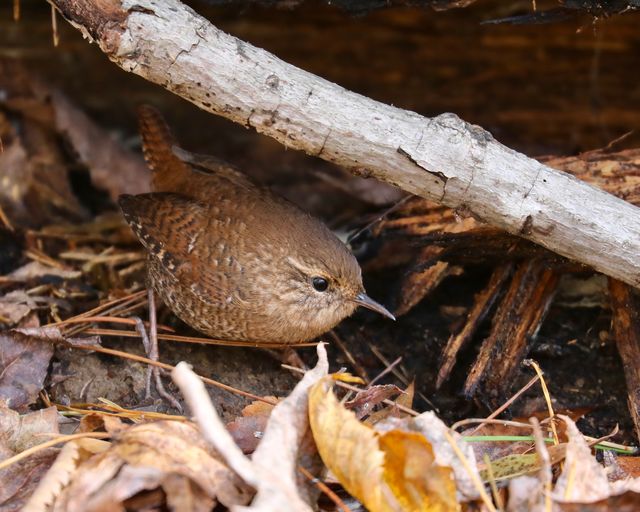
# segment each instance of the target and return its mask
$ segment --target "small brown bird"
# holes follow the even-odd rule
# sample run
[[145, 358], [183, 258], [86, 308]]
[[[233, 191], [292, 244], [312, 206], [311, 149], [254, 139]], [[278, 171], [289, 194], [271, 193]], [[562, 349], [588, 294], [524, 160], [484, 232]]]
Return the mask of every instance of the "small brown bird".
[[295, 343], [309, 340], [327, 331], [353, 312], [360, 305], [394, 319], [389, 311], [366, 295], [358, 262], [347, 248], [325, 225], [286, 200], [255, 184], [243, 173], [212, 157], [193, 154], [178, 148], [160, 114], [150, 107], [141, 107], [139, 114], [145, 157], [153, 173], [151, 194], [121, 196], [119, 202], [125, 218], [148, 252], [148, 282], [178, 317], [201, 332], [220, 339], [278, 343]]

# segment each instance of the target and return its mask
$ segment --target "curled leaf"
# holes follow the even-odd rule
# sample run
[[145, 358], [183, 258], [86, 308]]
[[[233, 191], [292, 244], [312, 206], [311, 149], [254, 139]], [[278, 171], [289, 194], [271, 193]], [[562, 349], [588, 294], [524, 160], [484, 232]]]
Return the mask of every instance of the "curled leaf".
[[437, 465], [431, 444], [421, 433], [393, 430], [381, 433], [358, 421], [354, 413], [342, 406], [332, 392], [330, 376], [316, 383], [309, 394], [309, 411], [311, 428], [322, 459], [346, 489], [363, 503], [370, 512], [408, 510], [441, 511], [459, 511], [452, 471], [449, 467]]

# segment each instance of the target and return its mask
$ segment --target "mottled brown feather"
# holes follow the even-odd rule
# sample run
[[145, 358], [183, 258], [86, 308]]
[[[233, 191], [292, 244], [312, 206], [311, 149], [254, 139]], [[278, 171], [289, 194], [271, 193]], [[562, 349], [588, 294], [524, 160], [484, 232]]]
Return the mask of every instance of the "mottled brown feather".
[[[141, 109], [144, 155], [153, 171], [153, 193], [122, 197], [120, 204], [127, 221], [148, 251], [148, 269], [150, 282], [167, 305], [185, 322], [214, 337], [249, 341], [296, 342], [307, 340], [322, 334], [355, 309], [354, 297], [363, 291], [359, 265], [347, 248], [323, 224], [284, 199], [255, 184], [243, 173], [212, 157], [192, 154], [178, 148], [159, 114], [152, 109]], [[314, 276], [326, 278], [330, 283], [329, 291], [321, 294], [311, 286]]]

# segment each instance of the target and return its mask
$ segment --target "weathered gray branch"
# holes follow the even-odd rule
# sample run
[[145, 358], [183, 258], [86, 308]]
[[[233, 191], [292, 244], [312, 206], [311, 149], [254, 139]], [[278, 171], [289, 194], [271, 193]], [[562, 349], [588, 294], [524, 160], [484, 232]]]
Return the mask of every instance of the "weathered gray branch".
[[268, 53], [223, 32], [177, 0], [50, 0], [70, 22], [96, 43], [119, 66], [155, 82], [210, 112], [219, 114], [275, 138], [283, 144], [395, 185], [407, 191], [468, 212], [493, 225], [536, 242], [560, 254], [582, 262], [634, 286], [640, 286], [640, 209], [607, 193], [505, 147], [482, 128], [468, 124], [452, 114], [444, 114], [431, 119], [366, 98], [288, 64]]

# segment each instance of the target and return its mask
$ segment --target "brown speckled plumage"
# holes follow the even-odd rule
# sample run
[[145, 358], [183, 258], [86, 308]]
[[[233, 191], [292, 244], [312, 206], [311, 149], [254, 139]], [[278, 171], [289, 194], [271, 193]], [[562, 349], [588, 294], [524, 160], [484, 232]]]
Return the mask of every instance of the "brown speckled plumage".
[[[150, 283], [163, 300], [182, 320], [212, 337], [234, 340], [293, 343], [311, 339], [325, 332], [354, 311], [358, 303], [385, 313], [383, 309], [364, 295], [359, 265], [351, 253], [323, 224], [284, 199], [251, 182], [245, 175], [212, 157], [191, 154], [174, 146], [174, 141], [159, 114], [148, 106], [139, 111], [145, 157], [153, 173], [153, 193], [120, 197], [120, 205], [127, 221], [148, 252], [148, 274]], [[327, 279], [327, 291], [317, 291], [312, 284], [313, 277]]]

